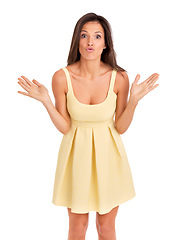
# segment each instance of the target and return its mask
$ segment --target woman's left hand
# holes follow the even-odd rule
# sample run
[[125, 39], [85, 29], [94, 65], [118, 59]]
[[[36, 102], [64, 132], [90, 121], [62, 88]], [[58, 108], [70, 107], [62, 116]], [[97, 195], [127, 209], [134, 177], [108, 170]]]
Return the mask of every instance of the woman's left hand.
[[137, 74], [135, 79], [133, 83], [132, 84], [130, 91], [130, 98], [133, 99], [134, 102], [138, 103], [138, 101], [142, 98], [148, 93], [157, 87], [159, 84], [154, 85], [157, 80], [158, 80], [159, 76], [159, 74], [155, 73], [153, 74], [143, 82], [138, 85], [139, 84], [137, 84], [140, 78], [140, 76], [141, 75]]

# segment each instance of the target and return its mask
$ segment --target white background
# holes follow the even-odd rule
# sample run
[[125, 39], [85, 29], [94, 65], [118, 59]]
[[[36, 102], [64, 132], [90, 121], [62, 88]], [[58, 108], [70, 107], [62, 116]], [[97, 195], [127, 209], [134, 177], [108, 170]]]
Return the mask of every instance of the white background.
[[[141, 99], [137, 107], [132, 124], [122, 137], [127, 153], [135, 185], [136, 197], [120, 205], [116, 219], [116, 231], [117, 239], [128, 240], [136, 239], [141, 240], [164, 239], [180, 240], [179, 226], [180, 206], [179, 184], [180, 180], [179, 167], [180, 156], [179, 151], [179, 124], [180, 120], [179, 107], [179, 83], [180, 79], [179, 68], [180, 59], [179, 12], [178, 1], [155, 0], [147, 1], [140, 0], [112, 1], [44, 1], [37, 0], [25, 1], [11, 1], [1, 2], [0, 7], [1, 36], [0, 42], [1, 74], [0, 93], [1, 115], [0, 134], [1, 138], [0, 165], [0, 187], [1, 191], [0, 204], [0, 217], [1, 225], [0, 238], [4, 240], [15, 239], [37, 240], [41, 239], [66, 240], [68, 232], [68, 215], [67, 208], [54, 206], [51, 202], [58, 151], [63, 136], [54, 126], [44, 106], [36, 100], [17, 93], [18, 90], [25, 91], [16, 83], [22, 74], [31, 80], [34, 78], [47, 87], [54, 103], [51, 85], [52, 75], [59, 69], [66, 66], [73, 30], [78, 19], [89, 11], [105, 17], [110, 23], [113, 31], [114, 47], [117, 54], [117, 63], [128, 71], [130, 85], [134, 80], [137, 73], [141, 74], [140, 83], [157, 71], [160, 75], [158, 82], [160, 86]], [[95, 223], [95, 212], [90, 212], [89, 219], [89, 225], [86, 236], [87, 240], [98, 239]]]

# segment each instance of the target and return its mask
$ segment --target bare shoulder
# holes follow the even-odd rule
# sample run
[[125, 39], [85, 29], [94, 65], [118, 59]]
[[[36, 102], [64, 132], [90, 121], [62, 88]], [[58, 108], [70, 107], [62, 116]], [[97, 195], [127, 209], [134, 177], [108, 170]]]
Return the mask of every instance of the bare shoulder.
[[63, 90], [66, 94], [67, 92], [67, 84], [66, 77], [65, 73], [62, 68], [58, 70], [53, 74], [52, 81], [52, 88], [53, 92], [59, 91], [61, 88], [61, 93]]
[[79, 65], [79, 61], [76, 62], [71, 64], [70, 64], [67, 66], [66, 67], [69, 72], [74, 75], [76, 75], [78, 73]]
[[52, 81], [55, 83], [63, 83], [66, 78], [65, 74], [62, 68], [58, 70], [53, 74]]
[[52, 78], [52, 90], [54, 95], [55, 101], [55, 107], [60, 114], [65, 118], [69, 125], [70, 125], [70, 116], [67, 107], [66, 95], [68, 87], [67, 85], [65, 72], [64, 72], [62, 68], [61, 69], [55, 72]]
[[125, 72], [121, 72], [117, 71], [116, 78], [116, 82], [117, 90], [118, 94], [120, 92], [129, 90], [129, 79], [128, 74], [124, 71]]

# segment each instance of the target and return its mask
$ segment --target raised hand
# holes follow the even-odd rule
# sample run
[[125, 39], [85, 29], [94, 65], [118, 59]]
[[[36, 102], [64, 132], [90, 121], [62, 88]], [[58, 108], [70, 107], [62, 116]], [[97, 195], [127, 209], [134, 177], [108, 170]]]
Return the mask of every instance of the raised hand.
[[32, 82], [25, 77], [26, 76], [20, 76], [22, 77], [17, 79], [19, 80], [18, 84], [26, 90], [27, 92], [18, 91], [18, 93], [23, 94], [23, 95], [31, 97], [39, 101], [43, 102], [49, 96], [48, 94], [48, 90], [45, 86], [41, 84], [33, 78]]
[[154, 85], [158, 79], [159, 78], [159, 74], [155, 73], [151, 75], [151, 76], [141, 83], [139, 85], [137, 84], [140, 78], [140, 76], [141, 75], [137, 74], [135, 79], [133, 83], [132, 84], [130, 91], [130, 98], [134, 100], [133, 101], [137, 102], [142, 98], [148, 93], [157, 87], [159, 84]]

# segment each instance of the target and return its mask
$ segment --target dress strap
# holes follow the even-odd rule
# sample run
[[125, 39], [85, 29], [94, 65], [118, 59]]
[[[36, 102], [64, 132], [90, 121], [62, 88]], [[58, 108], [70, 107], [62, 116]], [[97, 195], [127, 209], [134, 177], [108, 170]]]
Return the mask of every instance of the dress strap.
[[[69, 90], [73, 91], [71, 81], [69, 72], [65, 66], [64, 68], [61, 69], [65, 72], [65, 73], [67, 81], [68, 87], [68, 91], [71, 91]], [[112, 92], [114, 88], [114, 85], [116, 76], [117, 70], [113, 69], [111, 79], [110, 85], [109, 92]]]
[[114, 85], [116, 77], [117, 70], [113, 69], [111, 79], [110, 85], [109, 92], [112, 92], [114, 88]]
[[72, 88], [70, 76], [69, 72], [66, 67], [65, 67], [61, 69], [65, 72], [68, 86], [68, 93], [71, 89], [72, 92]]

